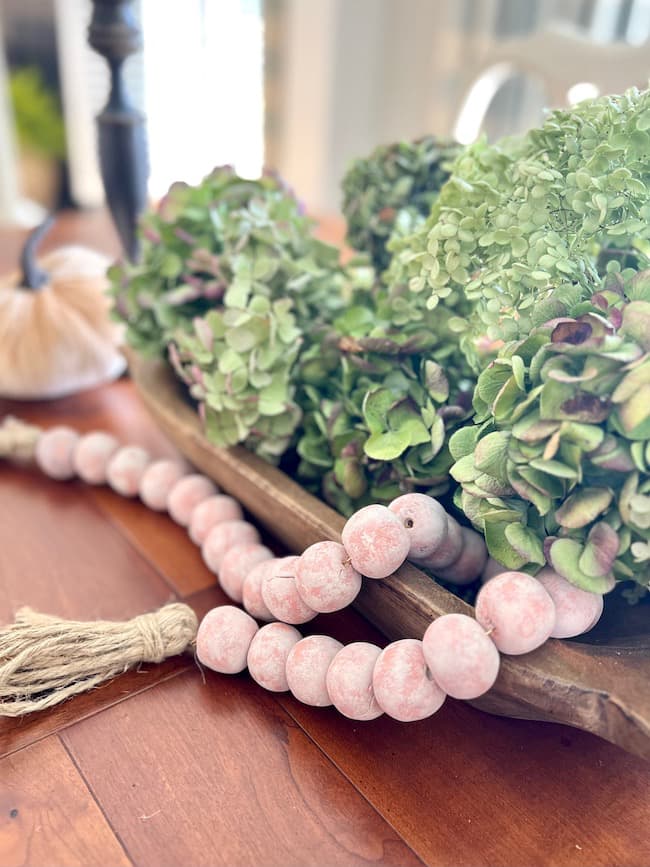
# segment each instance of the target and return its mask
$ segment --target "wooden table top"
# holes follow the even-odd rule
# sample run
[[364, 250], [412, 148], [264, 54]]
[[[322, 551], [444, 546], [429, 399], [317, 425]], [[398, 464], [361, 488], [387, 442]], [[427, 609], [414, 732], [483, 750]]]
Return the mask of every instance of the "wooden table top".
[[[366, 724], [349, 721], [335, 712], [304, 707], [287, 694], [267, 694], [246, 676], [203, 675], [189, 656], [136, 670], [50, 711], [18, 721], [0, 721], [0, 864], [46, 867], [250, 865], [585, 865], [649, 865], [650, 764], [590, 735], [560, 726], [492, 717], [450, 699], [432, 719], [406, 726], [384, 718]], [[107, 490], [49, 481], [35, 472], [0, 466], [0, 622], [7, 622], [21, 605], [77, 619], [127, 618], [177, 598], [188, 602], [200, 613], [227, 601], [184, 531], [169, 520]], [[129, 381], [58, 401], [22, 404], [0, 400], [0, 417], [9, 412], [46, 426], [65, 422], [81, 430], [106, 429], [161, 456], [173, 452], [146, 415]], [[351, 611], [314, 623], [342, 640], [383, 641], [373, 628]], [[67, 237], [95, 238], [96, 245], [114, 252], [115, 239], [102, 218], [87, 216], [65, 222], [54, 241]], [[0, 233], [0, 266], [6, 271], [17, 248], [19, 235]]]

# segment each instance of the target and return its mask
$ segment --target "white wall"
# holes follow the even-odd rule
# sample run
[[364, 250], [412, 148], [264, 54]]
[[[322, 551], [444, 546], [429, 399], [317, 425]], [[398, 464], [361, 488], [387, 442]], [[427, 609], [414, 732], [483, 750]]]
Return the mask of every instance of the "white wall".
[[[15, 144], [13, 134], [13, 125], [8, 94], [8, 78], [4, 52], [0, 50], [0, 222], [5, 223], [13, 222], [17, 219], [18, 193]], [[0, 48], [3, 44], [2, 21], [0, 16]]]

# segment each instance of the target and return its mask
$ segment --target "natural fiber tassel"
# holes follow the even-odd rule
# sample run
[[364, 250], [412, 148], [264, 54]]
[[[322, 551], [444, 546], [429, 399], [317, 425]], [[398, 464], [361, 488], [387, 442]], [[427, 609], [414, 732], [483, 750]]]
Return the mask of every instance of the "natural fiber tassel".
[[138, 616], [126, 622], [99, 621], [91, 622], [68, 621], [24, 608], [19, 611], [13, 624], [0, 630], [0, 716], [16, 717], [48, 708], [70, 697], [87, 690], [142, 663], [157, 663], [186, 650], [195, 640], [198, 624], [196, 614], [186, 604], [172, 603], [155, 612]]
[[27, 462], [32, 459], [39, 436], [42, 432], [40, 428], [29, 424], [11, 416], [6, 416], [0, 425], [0, 459], [14, 460], [20, 462]]

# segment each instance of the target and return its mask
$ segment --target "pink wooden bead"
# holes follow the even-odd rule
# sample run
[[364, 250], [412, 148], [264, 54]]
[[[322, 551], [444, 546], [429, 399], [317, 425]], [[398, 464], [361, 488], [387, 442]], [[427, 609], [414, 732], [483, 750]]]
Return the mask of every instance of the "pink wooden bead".
[[42, 472], [49, 477], [56, 480], [67, 480], [73, 478], [75, 474], [73, 459], [73, 454], [79, 440], [79, 435], [71, 428], [64, 426], [57, 426], [42, 433], [37, 442], [35, 452], [35, 461]]
[[245, 670], [247, 663], [247, 657], [251, 643], [258, 630], [258, 626], [252, 618], [240, 609], [233, 606], [225, 605], [210, 610], [204, 617], [199, 627], [196, 642], [197, 657], [202, 664], [218, 672], [226, 674], [235, 674]]
[[487, 549], [483, 537], [476, 532], [466, 527], [461, 527], [462, 541], [463, 546], [460, 555], [456, 561], [446, 568], [438, 568], [435, 574], [441, 579], [457, 585], [465, 585], [473, 582], [480, 576], [487, 560]]
[[447, 514], [439, 502], [432, 497], [424, 494], [410, 493], [399, 497], [392, 501], [388, 507], [400, 520], [407, 531], [410, 542], [408, 559], [428, 557], [433, 554], [444, 540], [447, 534]]
[[249, 543], [241, 545], [237, 545], [227, 550], [222, 559], [219, 574], [219, 582], [221, 587], [228, 596], [238, 603], [242, 602], [242, 591], [245, 578], [250, 572], [253, 567], [259, 563], [273, 558], [272, 552], [264, 546], [256, 543]]
[[602, 595], [585, 591], [572, 584], [549, 567], [545, 567], [535, 577], [542, 585], [553, 601], [555, 607], [556, 617], [554, 628], [551, 633], [551, 637], [558, 638], [567, 638], [577, 636], [588, 632], [599, 620], [603, 611], [603, 599]]
[[477, 621], [466, 615], [453, 613], [441, 616], [432, 622], [425, 632], [422, 643], [425, 660], [436, 682], [445, 693], [457, 699], [471, 699], [476, 698], [488, 691], [494, 683], [498, 674], [500, 662], [499, 654], [494, 644]]
[[487, 560], [481, 576], [481, 582], [485, 583], [495, 577], [507, 571], [509, 571], [508, 568], [492, 557], [490, 556]]
[[182, 462], [170, 459], [161, 459], [150, 464], [145, 471], [140, 481], [139, 495], [142, 501], [149, 509], [156, 511], [167, 511], [167, 500], [170, 492], [174, 485], [186, 474], [187, 470]]
[[203, 559], [209, 569], [216, 574], [219, 572], [222, 560], [227, 550], [237, 545], [260, 542], [260, 537], [256, 528], [246, 521], [236, 520], [220, 523], [212, 529], [203, 543], [201, 551]]
[[510, 571], [497, 576], [482, 586], [475, 603], [475, 615], [477, 620], [485, 630], [490, 632], [490, 636], [497, 648], [503, 653], [517, 655], [529, 652], [543, 644], [550, 636], [554, 628], [556, 615], [552, 599], [539, 581], [525, 573]]
[[296, 624], [304, 623], [314, 618], [317, 612], [303, 601], [298, 591], [296, 584], [295, 571], [299, 558], [295, 556], [290, 556], [275, 560], [275, 564], [263, 578], [261, 590], [264, 603], [275, 618], [285, 623]]
[[362, 721], [374, 719], [380, 716], [383, 712], [375, 697], [372, 683], [374, 666], [381, 652], [380, 648], [372, 644], [364, 642], [356, 642], [346, 646], [336, 654], [327, 672], [326, 681], [327, 690], [331, 701], [338, 711], [348, 718]]
[[208, 498], [219, 492], [216, 486], [207, 476], [199, 474], [190, 474], [180, 479], [170, 490], [167, 501], [167, 508], [172, 519], [182, 526], [189, 526], [192, 513], [195, 507]]
[[73, 466], [77, 475], [87, 484], [98, 485], [106, 483], [108, 462], [120, 446], [118, 440], [110, 434], [102, 431], [96, 431], [84, 435], [80, 438], [73, 453]]
[[364, 507], [349, 518], [342, 531], [342, 542], [356, 571], [370, 578], [380, 579], [388, 577], [404, 563], [410, 547], [409, 535], [398, 517], [385, 506], [375, 504]]
[[240, 505], [234, 498], [221, 494], [208, 497], [197, 505], [192, 513], [189, 528], [189, 534], [193, 542], [198, 545], [202, 545], [212, 528], [223, 521], [243, 520], [243, 513]]
[[273, 615], [265, 604], [263, 600], [261, 589], [264, 578], [275, 565], [274, 560], [264, 560], [255, 566], [251, 570], [246, 577], [242, 589], [242, 603], [247, 612], [256, 619], [270, 621], [274, 619]]
[[415, 563], [431, 571], [435, 574], [437, 570], [443, 569], [452, 565], [461, 556], [463, 545], [463, 537], [460, 526], [456, 520], [448, 515], [447, 518], [447, 533], [443, 540], [435, 551], [427, 557], [421, 559], [417, 558], [412, 558]]
[[125, 497], [133, 497], [138, 494], [141, 479], [150, 461], [149, 453], [145, 449], [132, 445], [120, 447], [110, 460], [107, 467], [107, 482], [113, 490]]
[[373, 675], [373, 688], [376, 700], [380, 706], [390, 717], [403, 722], [417, 721], [429, 717], [441, 707], [445, 699], [445, 695], [433, 678], [426, 664], [422, 647], [422, 642], [414, 639], [404, 639], [389, 644], [381, 653], [375, 665]]
[[300, 701], [308, 705], [319, 707], [325, 707], [332, 704], [327, 689], [326, 680], [328, 668], [336, 655], [343, 647], [341, 643], [328, 636], [320, 635], [313, 635], [302, 639], [291, 650], [288, 656], [286, 666], [286, 675], [289, 688], [294, 696]]
[[268, 690], [275, 692], [282, 692], [287, 691], [289, 687], [286, 675], [286, 662], [292, 648], [301, 638], [301, 634], [292, 626], [282, 623], [272, 623], [261, 627], [253, 639], [248, 652], [247, 664], [252, 678], [261, 686]]
[[315, 611], [322, 613], [338, 611], [348, 606], [357, 596], [362, 584], [361, 576], [348, 561], [348, 554], [341, 544], [331, 541], [324, 541], [309, 546], [299, 558], [295, 568], [296, 586], [303, 601]]

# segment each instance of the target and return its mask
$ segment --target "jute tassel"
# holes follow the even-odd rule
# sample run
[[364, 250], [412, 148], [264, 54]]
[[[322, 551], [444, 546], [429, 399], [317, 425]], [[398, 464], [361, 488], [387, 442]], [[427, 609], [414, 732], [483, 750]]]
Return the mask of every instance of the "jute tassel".
[[72, 696], [95, 687], [101, 683], [141, 663], [158, 663], [189, 648], [196, 636], [198, 622], [195, 613], [186, 604], [172, 603], [155, 612], [138, 616], [126, 622], [99, 621], [91, 622], [75, 622], [37, 613], [28, 608], [19, 610], [14, 623], [0, 630], [0, 716], [16, 717], [48, 708]]
[[24, 422], [12, 416], [6, 416], [0, 425], [0, 459], [7, 459], [22, 462], [29, 462], [33, 457], [38, 439], [42, 431], [37, 427]]

